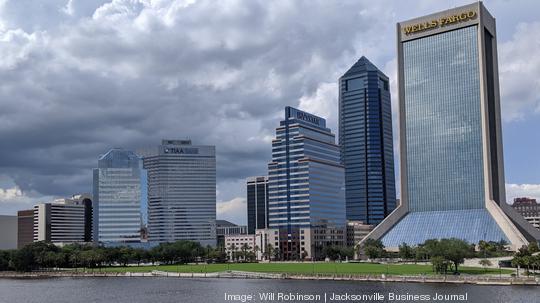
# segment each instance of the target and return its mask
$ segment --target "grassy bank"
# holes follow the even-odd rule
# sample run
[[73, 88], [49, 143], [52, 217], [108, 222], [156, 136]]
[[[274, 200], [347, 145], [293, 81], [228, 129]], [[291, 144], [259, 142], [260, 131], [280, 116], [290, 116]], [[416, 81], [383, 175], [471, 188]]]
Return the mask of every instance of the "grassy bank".
[[[277, 263], [243, 263], [221, 264], [181, 265], [138, 266], [120, 267], [109, 267], [97, 269], [93, 271], [119, 272], [148, 272], [155, 270], [174, 272], [191, 273], [218, 272], [230, 270], [255, 272], [278, 273], [315, 274], [319, 273], [324, 274], [379, 274], [402, 275], [418, 275], [425, 274], [430, 275], [434, 274], [430, 265], [401, 264], [391, 264], [353, 263]], [[485, 274], [509, 274], [513, 272], [512, 270], [487, 269], [472, 267], [460, 267], [460, 274], [480, 275]]]

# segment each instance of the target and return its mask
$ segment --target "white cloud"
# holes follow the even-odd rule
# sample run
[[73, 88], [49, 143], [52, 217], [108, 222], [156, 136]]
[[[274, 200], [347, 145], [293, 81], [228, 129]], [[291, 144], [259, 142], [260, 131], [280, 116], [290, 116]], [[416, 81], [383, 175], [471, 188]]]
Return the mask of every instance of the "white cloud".
[[246, 225], [247, 209], [246, 198], [236, 197], [231, 200], [217, 203], [217, 218], [227, 220], [237, 224]]
[[27, 209], [31, 209], [35, 205], [42, 202], [49, 202], [54, 200], [54, 197], [50, 196], [44, 196], [36, 192], [24, 192], [17, 186], [6, 188], [0, 188], [0, 214], [11, 215], [15, 215], [18, 210]]
[[337, 79], [336, 82], [329, 83], [325, 82], [319, 84], [316, 90], [313, 94], [307, 96], [305, 95], [300, 98], [299, 103], [299, 108], [310, 113], [323, 117], [327, 120], [327, 127], [331, 128], [334, 133], [338, 133], [338, 94]]
[[14, 200], [19, 198], [23, 196], [23, 194], [20, 188], [16, 187], [12, 187], [14, 188], [8, 188], [6, 189], [0, 188], [0, 202], [5, 202]]
[[519, 24], [511, 40], [500, 44], [499, 51], [500, 78], [502, 111], [504, 120], [510, 121], [523, 119], [529, 115], [540, 114], [540, 22], [532, 22]]
[[73, 0], [68, 0], [68, 1], [64, 7], [60, 8], [60, 11], [70, 16], [73, 16], [75, 11], [74, 8], [73, 4]]
[[506, 189], [507, 203], [511, 204], [514, 198], [521, 197], [536, 198], [540, 203], [540, 184], [506, 184]]

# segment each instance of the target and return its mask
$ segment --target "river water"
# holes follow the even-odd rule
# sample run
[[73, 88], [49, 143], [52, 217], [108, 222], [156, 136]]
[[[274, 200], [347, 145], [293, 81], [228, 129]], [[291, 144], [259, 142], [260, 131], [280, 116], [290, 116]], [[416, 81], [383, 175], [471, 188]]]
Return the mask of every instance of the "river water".
[[[230, 302], [477, 302], [502, 303], [511, 302], [540, 303], [540, 286], [489, 286], [410, 283], [385, 283], [350, 281], [310, 281], [292, 280], [196, 279], [162, 278], [152, 278], [63, 278], [41, 279], [0, 279], [0, 303], [62, 303], [89, 302], [144, 303], [192, 302], [197, 303]], [[454, 295], [445, 299], [444, 295]]]

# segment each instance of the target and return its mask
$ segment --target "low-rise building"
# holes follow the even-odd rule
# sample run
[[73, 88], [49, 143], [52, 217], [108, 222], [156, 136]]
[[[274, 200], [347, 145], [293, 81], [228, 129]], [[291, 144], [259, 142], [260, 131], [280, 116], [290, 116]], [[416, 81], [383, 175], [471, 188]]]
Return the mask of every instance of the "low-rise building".
[[264, 229], [256, 230], [256, 241], [257, 245], [260, 249], [258, 256], [259, 259], [284, 260], [313, 260], [322, 259], [323, 255], [324, 247], [329, 246], [343, 246], [345, 243], [345, 231], [340, 228], [334, 228], [322, 227], [320, 228], [310, 227], [293, 229], [290, 232], [279, 228], [269, 229]]
[[512, 206], [516, 212], [520, 214], [532, 225], [536, 228], [540, 230], [540, 203], [538, 203], [536, 199], [522, 197], [520, 198], [515, 198]]
[[261, 247], [256, 246], [255, 235], [242, 234], [243, 235], [228, 235], [224, 237], [225, 245], [225, 250], [229, 259], [232, 260], [236, 260], [247, 259], [247, 256], [244, 256], [243, 253], [254, 253], [259, 251]]
[[40, 203], [34, 207], [34, 226], [33, 241], [46, 241], [58, 245], [77, 243], [92, 242], [92, 213], [91, 198], [87, 195], [78, 195], [67, 199], [58, 199], [51, 203]]
[[17, 248], [17, 216], [0, 215], [0, 250], [15, 249]]
[[373, 230], [374, 226], [375, 225], [365, 224], [364, 222], [360, 221], [348, 221], [347, 226], [347, 246], [352, 247], [356, 245], [362, 240]]
[[220, 246], [224, 246], [225, 244], [225, 236], [230, 235], [242, 235], [247, 234], [247, 226], [243, 225], [237, 225], [231, 222], [224, 220], [216, 220], [216, 229], [217, 245]]

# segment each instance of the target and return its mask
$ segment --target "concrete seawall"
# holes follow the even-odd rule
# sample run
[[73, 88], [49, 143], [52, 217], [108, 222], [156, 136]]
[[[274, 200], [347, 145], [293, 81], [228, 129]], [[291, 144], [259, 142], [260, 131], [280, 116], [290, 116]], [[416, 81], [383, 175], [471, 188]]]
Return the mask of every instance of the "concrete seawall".
[[358, 275], [336, 274], [316, 274], [312, 275], [280, 273], [264, 273], [237, 271], [229, 271], [209, 273], [181, 273], [161, 271], [143, 272], [70, 272], [62, 271], [60, 272], [52, 271], [50, 272], [30, 272], [26, 273], [10, 272], [0, 272], [0, 278], [25, 279], [56, 278], [114, 277], [159, 277], [182, 278], [194, 278], [198, 279], [205, 278], [248, 279], [280, 279], [303, 280], [355, 281], [376, 282], [422, 283], [440, 283], [463, 284], [488, 285], [523, 285], [540, 286], [540, 278], [528, 277], [510, 277], [488, 276], [469, 276], [465, 275], [459, 276], [403, 276], [379, 275]]

